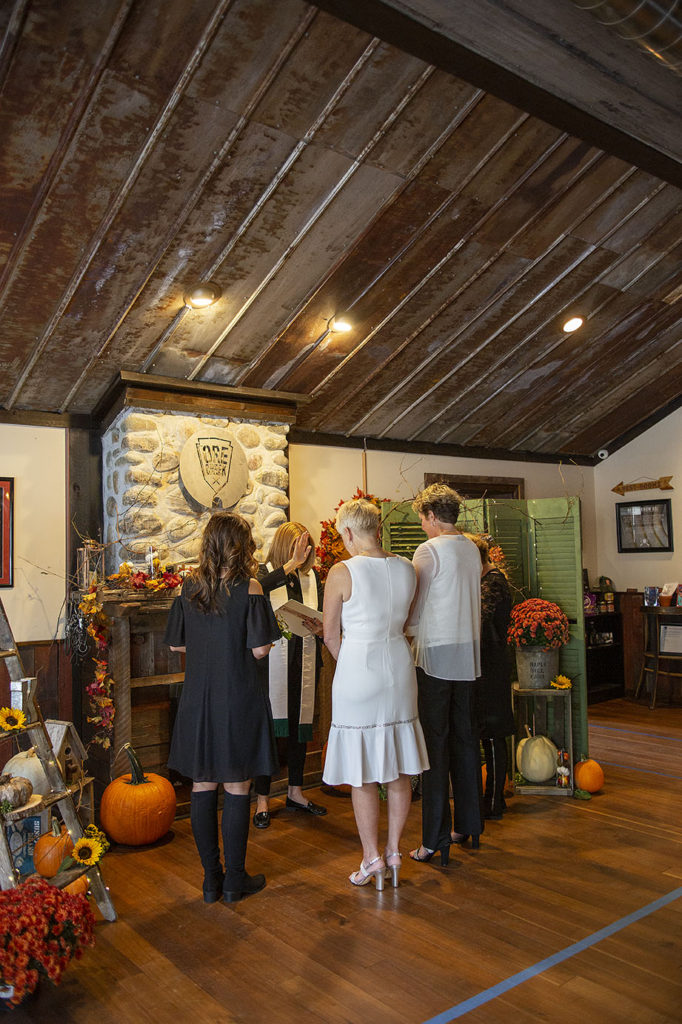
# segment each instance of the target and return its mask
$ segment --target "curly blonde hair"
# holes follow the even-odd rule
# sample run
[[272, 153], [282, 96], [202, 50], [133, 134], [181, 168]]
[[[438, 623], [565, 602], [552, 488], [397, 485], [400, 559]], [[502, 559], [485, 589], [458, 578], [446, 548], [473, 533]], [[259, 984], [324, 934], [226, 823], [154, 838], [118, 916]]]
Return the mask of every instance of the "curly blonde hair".
[[441, 483], [434, 483], [422, 490], [413, 501], [413, 510], [426, 517], [431, 511], [440, 522], [455, 524], [459, 516], [460, 509], [463, 499], [461, 495], [449, 486]]

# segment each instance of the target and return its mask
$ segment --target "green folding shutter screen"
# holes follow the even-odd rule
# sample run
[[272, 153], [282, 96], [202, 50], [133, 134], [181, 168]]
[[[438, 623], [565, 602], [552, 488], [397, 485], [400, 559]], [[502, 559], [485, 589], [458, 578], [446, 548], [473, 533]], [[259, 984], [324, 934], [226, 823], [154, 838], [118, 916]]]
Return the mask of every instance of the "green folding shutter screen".
[[535, 578], [531, 583], [533, 595], [557, 603], [570, 620], [570, 641], [560, 650], [560, 671], [572, 679], [572, 704], [574, 756], [576, 760], [589, 753], [588, 736], [584, 619], [582, 589], [582, 555], [579, 498], [529, 499], [527, 503], [533, 543], [532, 573]]
[[403, 502], [383, 502], [381, 507], [382, 517], [382, 542], [385, 549], [394, 553], [411, 559], [417, 547], [427, 539], [426, 535], [421, 527], [419, 516], [412, 508], [411, 499]]
[[476, 499], [466, 498], [462, 504], [456, 527], [461, 531], [467, 533], [482, 533], [485, 528], [485, 522], [484, 499]]
[[530, 597], [529, 550], [529, 519], [525, 501], [506, 499], [490, 499], [487, 503], [488, 520], [490, 533], [498, 543], [505, 555], [505, 565], [515, 603]]

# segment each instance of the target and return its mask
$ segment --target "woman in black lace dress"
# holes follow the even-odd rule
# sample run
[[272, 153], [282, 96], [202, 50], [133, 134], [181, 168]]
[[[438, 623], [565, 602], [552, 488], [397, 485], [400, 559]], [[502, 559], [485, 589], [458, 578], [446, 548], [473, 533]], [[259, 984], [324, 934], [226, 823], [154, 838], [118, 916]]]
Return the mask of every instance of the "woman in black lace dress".
[[507, 738], [515, 731], [511, 699], [511, 668], [507, 634], [512, 604], [512, 596], [506, 576], [490, 559], [489, 538], [483, 535], [469, 535], [479, 549], [482, 565], [481, 591], [481, 680], [478, 688], [480, 735], [485, 753], [487, 774], [484, 798], [484, 814], [487, 819], [500, 819], [506, 806], [503, 795], [507, 769]]

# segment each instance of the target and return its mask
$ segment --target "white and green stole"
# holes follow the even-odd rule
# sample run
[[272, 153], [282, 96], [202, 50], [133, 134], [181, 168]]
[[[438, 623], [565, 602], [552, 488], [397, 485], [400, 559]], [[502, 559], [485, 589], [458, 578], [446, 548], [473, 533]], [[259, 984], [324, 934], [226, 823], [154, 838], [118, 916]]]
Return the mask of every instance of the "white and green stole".
[[[269, 655], [269, 692], [276, 736], [289, 736], [287, 688], [288, 668], [288, 640], [282, 636], [274, 645]], [[303, 637], [301, 699], [298, 736], [300, 742], [312, 739], [312, 727], [314, 708], [317, 647], [315, 635]], [[307, 573], [298, 572], [303, 604], [318, 610], [318, 593], [315, 573], [311, 570]], [[286, 584], [270, 592], [269, 598], [274, 612], [291, 598]], [[268, 562], [267, 568], [269, 572], [275, 571]]]

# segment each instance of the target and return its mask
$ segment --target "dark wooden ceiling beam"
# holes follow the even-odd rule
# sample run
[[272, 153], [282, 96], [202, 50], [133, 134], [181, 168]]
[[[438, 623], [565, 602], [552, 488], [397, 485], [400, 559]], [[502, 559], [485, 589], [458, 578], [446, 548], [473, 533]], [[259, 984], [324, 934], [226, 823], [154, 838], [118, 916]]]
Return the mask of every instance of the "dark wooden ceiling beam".
[[[420, 11], [418, 1], [409, 6], [385, 0], [316, 0], [317, 6], [470, 83], [584, 140], [677, 186], [682, 188], [682, 161], [638, 137], [629, 129], [626, 119], [627, 111], [621, 112], [615, 103], [611, 105], [610, 116], [603, 116], [595, 104], [591, 110], [581, 108], [551, 90], [555, 86], [548, 74], [546, 87], [505, 67], [504, 30], [491, 19], [494, 14], [489, 5], [470, 5], [464, 11], [460, 5], [445, 4], [457, 19], [467, 18], [470, 24], [478, 19], [482, 37], [490, 44], [490, 39], [497, 35], [496, 61], [453, 37], [453, 28], [427, 22], [427, 14]], [[653, 63], [646, 65], [646, 58], [624, 41], [613, 36], [609, 38], [610, 48], [624, 47], [624, 59], [633, 66], [645, 60], [644, 71], [652, 78], [668, 75], [670, 82], [670, 115], [676, 110], [675, 92], [679, 89], [679, 80]], [[549, 34], [542, 41], [564, 47], [575, 60], [575, 75], [589, 74], [596, 69], [579, 51], [559, 35], [552, 40]], [[626, 79], [615, 68], [611, 72], [614, 94], [625, 87]], [[533, 65], [533, 35], [528, 35], [528, 66]], [[597, 36], [607, 30], [595, 22], [590, 24], [592, 34]], [[563, 18], [589, 16], [578, 10], [563, 14]], [[640, 117], [644, 118], [649, 105], [643, 102]], [[601, 74], [609, 74], [609, 68], [599, 68]], [[519, 19], [518, 32], [525, 28]], [[662, 131], [664, 119], [658, 112]], [[538, 68], [533, 66], [533, 74], [538, 74]]]
[[231, 417], [236, 416], [290, 423], [295, 421], [298, 408], [309, 401], [309, 397], [298, 393], [236, 387], [121, 371], [92, 415], [103, 430], [124, 407], [132, 406], [190, 412], [195, 414]]
[[308, 432], [293, 426], [289, 434], [289, 444], [314, 445], [355, 449], [365, 449], [369, 451], [399, 452], [476, 459], [547, 463], [568, 463], [587, 466], [594, 466], [599, 460], [593, 456], [569, 455], [558, 453], [516, 452], [511, 453], [507, 450], [486, 447], [464, 446], [452, 444], [435, 444], [427, 442], [407, 441], [369, 437], [359, 437], [318, 432]]

